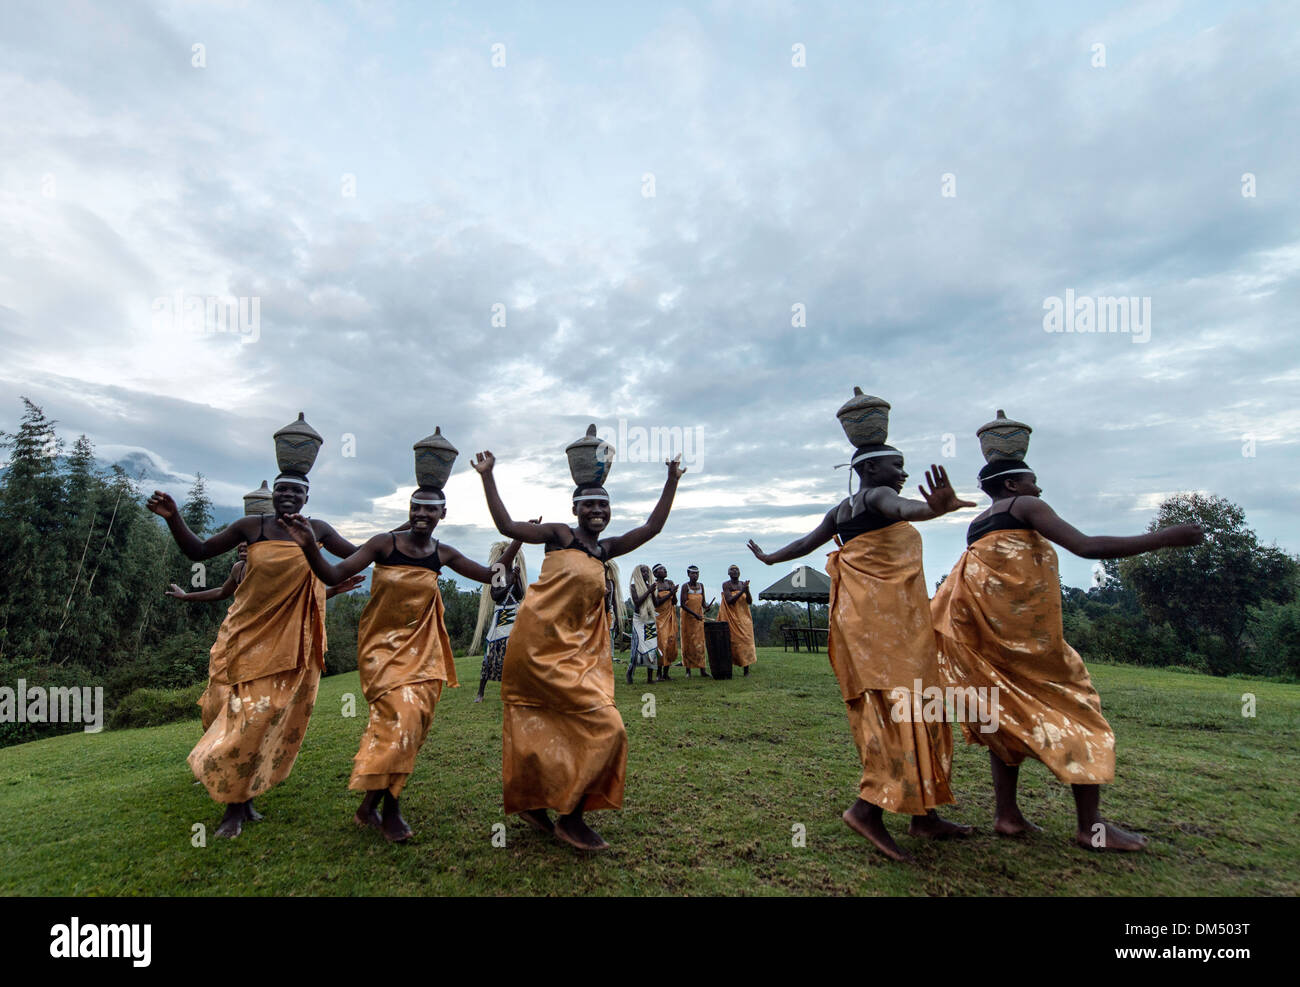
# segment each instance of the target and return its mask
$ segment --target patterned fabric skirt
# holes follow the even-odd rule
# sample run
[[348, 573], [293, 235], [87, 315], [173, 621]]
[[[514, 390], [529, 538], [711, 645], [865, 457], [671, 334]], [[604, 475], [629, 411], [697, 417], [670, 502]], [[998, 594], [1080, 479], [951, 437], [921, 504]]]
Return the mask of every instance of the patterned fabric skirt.
[[210, 679], [206, 688], [197, 703], [201, 711], [201, 722], [204, 733], [208, 730], [215, 721], [229, 700], [231, 693], [231, 686]]
[[634, 617], [629, 660], [630, 667], [640, 667], [657, 668], [660, 662], [656, 621], [652, 620], [644, 620]]
[[315, 703], [321, 671], [311, 662], [298, 668], [230, 686], [228, 700], [187, 759], [190, 767], [215, 801], [227, 804], [248, 801], [288, 778], [297, 756]]
[[[954, 747], [948, 722], [936, 723], [897, 721], [893, 713], [901, 704], [885, 690], [869, 690], [846, 704], [850, 727], [861, 760], [860, 798], [895, 813], [922, 815], [932, 808], [954, 801], [948, 784]], [[901, 708], [911, 709], [912, 698], [909, 690]]]
[[394, 798], [399, 797], [414, 769], [417, 755], [430, 729], [443, 684], [442, 680], [428, 680], [402, 685], [391, 689], [370, 703], [369, 719], [354, 761], [354, 769], [348, 784], [350, 789], [369, 792], [385, 788]]
[[503, 663], [509, 636], [497, 640], [487, 642], [481, 672], [480, 678], [484, 680], [500, 682], [502, 677]]

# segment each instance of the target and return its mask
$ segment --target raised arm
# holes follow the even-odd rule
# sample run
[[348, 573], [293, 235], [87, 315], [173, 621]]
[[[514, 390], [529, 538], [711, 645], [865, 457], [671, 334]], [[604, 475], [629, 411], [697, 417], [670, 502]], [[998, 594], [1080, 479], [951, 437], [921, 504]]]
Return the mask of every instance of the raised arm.
[[640, 547], [660, 533], [669, 515], [679, 480], [686, 470], [680, 463], [680, 454], [672, 460], [665, 463], [668, 473], [660, 499], [644, 524], [623, 534], [601, 541], [606, 550], [606, 559], [629, 553]]
[[164, 519], [176, 543], [184, 555], [193, 561], [202, 561], [225, 553], [238, 546], [240, 542], [252, 540], [256, 533], [253, 529], [262, 522], [252, 516], [240, 518], [206, 540], [201, 540], [188, 528], [173, 498], [164, 492], [155, 491], [146, 504], [147, 509]]
[[748, 547], [759, 560], [768, 565], [774, 564], [800, 558], [831, 540], [835, 533], [834, 510], [833, 508], [812, 532], [771, 553], [764, 553], [752, 538], [748, 543]]
[[341, 584], [377, 560], [389, 541], [388, 534], [376, 535], [340, 562], [335, 564], [328, 563], [321, 554], [317, 544], [317, 533], [311, 522], [300, 515], [289, 515], [284, 518], [277, 518], [276, 522], [302, 550], [314, 574], [328, 586]]
[[1198, 524], [1184, 524], [1169, 526], [1156, 531], [1134, 536], [1087, 536], [1061, 518], [1047, 503], [1036, 497], [1024, 497], [1013, 504], [1013, 515], [1029, 523], [1040, 534], [1078, 556], [1088, 559], [1104, 559], [1128, 557], [1164, 547], [1189, 546], [1201, 543], [1204, 539], [1203, 529]]
[[559, 541], [561, 528], [567, 530], [567, 526], [554, 523], [544, 524], [529, 522], [517, 522], [511, 519], [497, 489], [493, 472], [495, 461], [493, 454], [489, 450], [477, 453], [472, 465], [480, 474], [488, 507], [494, 523], [503, 535], [526, 543], [535, 544]]
[[905, 498], [886, 487], [876, 487], [867, 492], [864, 503], [878, 514], [898, 521], [914, 521], [929, 520], [965, 507], [976, 507], [975, 503], [959, 499], [951, 485], [945, 470], [942, 466], [932, 464], [926, 475], [928, 490], [924, 486], [918, 487], [924, 501]]

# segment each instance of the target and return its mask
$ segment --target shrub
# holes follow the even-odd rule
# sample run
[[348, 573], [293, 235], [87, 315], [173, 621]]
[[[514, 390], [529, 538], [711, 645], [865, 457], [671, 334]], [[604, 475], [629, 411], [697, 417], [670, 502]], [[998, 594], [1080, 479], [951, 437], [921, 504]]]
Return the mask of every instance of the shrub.
[[198, 701], [207, 683], [197, 683], [187, 687], [175, 689], [141, 688], [135, 690], [125, 697], [114, 710], [109, 720], [109, 728], [116, 729], [156, 726], [188, 719], [200, 719]]

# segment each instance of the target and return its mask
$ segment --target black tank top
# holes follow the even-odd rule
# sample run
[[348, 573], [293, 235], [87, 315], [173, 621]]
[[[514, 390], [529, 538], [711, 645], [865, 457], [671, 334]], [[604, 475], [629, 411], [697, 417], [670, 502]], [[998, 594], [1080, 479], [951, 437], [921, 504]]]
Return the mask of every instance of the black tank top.
[[897, 519], [889, 518], [879, 514], [869, 509], [865, 509], [844, 522], [835, 519], [835, 532], [841, 539], [845, 543], [858, 536], [873, 531], [898, 523]]
[[400, 551], [397, 546], [395, 533], [389, 532], [393, 542], [391, 550], [383, 559], [379, 560], [379, 564], [393, 566], [408, 566], [422, 568], [440, 573], [442, 568], [439, 557], [439, 544], [437, 540], [433, 541], [434, 550], [430, 555], [422, 558], [411, 557]]
[[264, 525], [266, 515], [259, 515], [259, 531], [257, 537], [252, 539], [248, 542], [250, 545], [264, 540], [269, 540], [264, 533]]
[[555, 543], [546, 543], [544, 547], [544, 553], [548, 554], [554, 551], [569, 549], [576, 549], [580, 550], [592, 558], [602, 562], [606, 562], [606, 547], [602, 544], [598, 544], [598, 548], [597, 552], [593, 552], [589, 549], [581, 542], [575, 536], [570, 544], [566, 546], [562, 546]]
[[1019, 495], [1013, 497], [1005, 510], [994, 513], [972, 522], [968, 529], [967, 540], [968, 547], [976, 541], [990, 533], [1001, 530], [1032, 530], [1032, 525], [1011, 515], [1011, 508]]

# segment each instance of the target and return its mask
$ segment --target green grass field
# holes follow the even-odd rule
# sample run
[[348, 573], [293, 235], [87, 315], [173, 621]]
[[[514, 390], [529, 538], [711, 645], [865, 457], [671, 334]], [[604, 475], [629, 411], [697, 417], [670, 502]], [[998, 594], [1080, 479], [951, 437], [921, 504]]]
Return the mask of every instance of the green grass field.
[[[359, 692], [356, 674], [326, 678], [301, 755], [288, 781], [257, 800], [267, 819], [233, 842], [210, 838], [220, 813], [190, 774], [184, 758], [200, 733], [197, 720], [155, 728], [72, 735], [0, 750], [0, 891], [7, 895], [383, 895], [453, 894], [646, 895], [1296, 895], [1300, 889], [1300, 686], [1102, 665], [1091, 668], [1118, 743], [1118, 778], [1102, 795], [1107, 816], [1152, 838], [1143, 855], [1105, 855], [1072, 849], [1073, 804], [1068, 790], [1035, 762], [1022, 769], [1022, 807], [1045, 831], [1023, 842], [999, 838], [990, 831], [992, 796], [986, 753], [958, 742], [952, 783], [960, 801], [945, 814], [978, 827], [969, 840], [931, 844], [905, 836], [905, 819], [890, 816], [889, 825], [919, 862], [911, 866], [889, 863], [844, 825], [839, 814], [855, 797], [859, 769], [842, 702], [825, 657], [763, 649], [753, 675], [724, 682], [686, 678], [679, 668], [669, 684], [625, 686], [619, 673], [618, 697], [630, 743], [625, 809], [588, 817], [616, 849], [590, 859], [500, 814], [500, 708], [496, 684], [476, 707], [477, 658], [457, 661], [464, 687], [446, 691], [402, 806], [417, 838], [395, 847], [351, 822], [358, 796], [345, 788], [366, 714], [342, 717], [342, 695]], [[1243, 692], [1257, 696], [1257, 717], [1242, 717]], [[191, 845], [195, 823], [207, 826], [207, 847]], [[642, 716], [642, 694], [655, 694], [656, 717]], [[493, 846], [493, 824], [505, 822], [506, 847]], [[796, 823], [806, 829], [806, 847], [791, 844]]]

